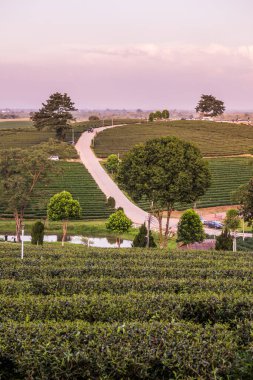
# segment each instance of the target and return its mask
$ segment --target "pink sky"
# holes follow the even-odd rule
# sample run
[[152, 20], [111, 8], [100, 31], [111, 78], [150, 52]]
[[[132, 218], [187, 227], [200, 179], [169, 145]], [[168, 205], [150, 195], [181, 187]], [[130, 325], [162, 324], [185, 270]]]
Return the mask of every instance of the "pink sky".
[[37, 108], [54, 91], [67, 92], [79, 108], [141, 108], [146, 109], [162, 107], [170, 108], [193, 109], [202, 93], [210, 93], [224, 100], [228, 109], [253, 110], [253, 39], [251, 18], [253, 7], [252, 1], [214, 0], [208, 6], [197, 0], [178, 0], [177, 4], [163, 0], [152, 1], [146, 0], [121, 2], [114, 0], [103, 1], [59, 0], [1, 0], [0, 6], [1, 20], [0, 30], [2, 38], [0, 44], [0, 81], [1, 85], [0, 100], [0, 108], [6, 107]]

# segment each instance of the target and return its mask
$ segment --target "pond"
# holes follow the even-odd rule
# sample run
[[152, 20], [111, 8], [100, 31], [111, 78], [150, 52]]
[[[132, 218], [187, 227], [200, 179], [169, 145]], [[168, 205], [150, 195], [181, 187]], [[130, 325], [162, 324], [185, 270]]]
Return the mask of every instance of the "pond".
[[[110, 236], [106, 237], [87, 237], [76, 235], [72, 235], [74, 236], [68, 235], [66, 241], [68, 243], [79, 244], [91, 247], [110, 248], [114, 248], [118, 247], [115, 237]], [[60, 235], [44, 235], [44, 242], [61, 242], [62, 236]], [[120, 248], [132, 248], [132, 240], [120, 239]], [[8, 235], [7, 240], [9, 242], [15, 242], [17, 238], [13, 235]], [[24, 242], [31, 242], [31, 236], [29, 235], [24, 235]], [[0, 240], [5, 241], [5, 236], [0, 234]]]

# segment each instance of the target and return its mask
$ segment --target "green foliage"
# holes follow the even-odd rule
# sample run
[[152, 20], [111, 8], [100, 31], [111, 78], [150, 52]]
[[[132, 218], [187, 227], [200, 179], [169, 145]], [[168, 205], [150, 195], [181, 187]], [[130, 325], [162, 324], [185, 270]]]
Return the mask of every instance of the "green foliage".
[[66, 133], [70, 128], [69, 122], [74, 120], [73, 116], [70, 111], [76, 111], [74, 104], [66, 93], [62, 94], [57, 92], [52, 94], [46, 102], [42, 104], [42, 108], [37, 112], [32, 115], [31, 119], [33, 122], [35, 129], [42, 130], [46, 128], [50, 130], [54, 130], [58, 139], [63, 140], [65, 139]]
[[118, 171], [119, 163], [119, 159], [117, 155], [116, 154], [113, 154], [109, 155], [106, 161], [106, 166], [107, 170], [111, 173], [116, 173]]
[[[152, 123], [125, 125], [120, 127], [105, 130], [97, 135], [95, 141], [95, 152], [98, 157], [105, 158], [112, 154], [120, 153], [121, 158], [135, 145], [141, 143], [145, 143], [147, 140], [167, 136], [174, 136], [194, 143], [201, 151], [204, 156], [210, 157], [245, 154], [249, 153], [249, 149], [252, 148], [253, 132], [252, 126], [248, 125], [240, 125], [233, 123], [228, 123], [194, 120], [180, 120], [176, 121], [157, 121], [155, 128]], [[212, 139], [212, 144], [209, 143]]]
[[78, 200], [74, 200], [72, 196], [69, 192], [65, 191], [56, 194], [51, 198], [50, 199], [48, 205], [48, 216], [49, 220], [55, 221], [64, 220], [74, 219], [78, 219], [80, 216], [81, 209]]
[[38, 221], [32, 226], [31, 233], [31, 243], [35, 245], [43, 245], [44, 233], [44, 225], [42, 222]]
[[168, 119], [169, 119], [169, 111], [165, 109], [162, 112], [158, 110], [159, 111], [153, 112], [152, 111], [149, 115], [149, 121], [152, 122], [155, 120]]
[[164, 109], [161, 114], [162, 114], [162, 119], [169, 119], [170, 115], [168, 110], [166, 109]]
[[188, 244], [196, 242], [201, 242], [204, 240], [205, 236], [203, 225], [199, 216], [195, 211], [191, 209], [184, 212], [180, 219], [178, 224], [177, 237], [177, 241], [182, 242], [185, 244]]
[[[148, 231], [146, 227], [145, 222], [139, 229], [139, 230], [138, 234], [134, 238], [132, 246], [135, 247], [146, 247], [147, 245], [147, 239]], [[150, 229], [149, 236], [149, 247], [153, 247], [152, 248], [156, 247], [156, 242], [155, 244], [154, 238], [152, 234], [152, 232]]]
[[240, 209], [239, 211], [242, 216], [247, 223], [251, 226], [253, 225], [253, 178], [251, 178], [249, 182], [245, 185], [240, 187], [237, 191], [237, 198], [238, 202], [240, 205]]
[[119, 233], [123, 233], [128, 231], [132, 224], [132, 222], [124, 213], [124, 211], [120, 210], [119, 210], [114, 213], [110, 215], [106, 224], [106, 228], [111, 231], [113, 231]]
[[224, 114], [225, 109], [224, 102], [215, 98], [214, 96], [210, 95], [202, 95], [200, 100], [197, 106], [196, 107], [196, 112], [200, 112], [204, 114], [204, 116], [208, 116], [213, 117]]
[[111, 209], [115, 209], [115, 207], [116, 203], [114, 198], [113, 197], [109, 197], [107, 200], [107, 204]]
[[32, 201], [32, 197], [40, 193], [40, 198], [44, 193], [38, 190], [38, 184], [45, 185], [49, 180], [49, 176], [54, 172], [56, 168], [51, 160], [48, 159], [48, 154], [43, 149], [39, 148], [35, 150], [31, 149], [24, 150], [18, 149], [4, 150], [0, 151], [0, 190], [2, 198], [5, 200], [5, 209], [10, 211], [14, 217], [16, 222], [16, 230], [17, 240], [20, 241], [20, 233], [25, 211]]
[[[131, 150], [123, 159], [119, 169], [118, 180], [122, 187], [133, 199], [138, 201], [144, 196], [149, 203], [153, 202], [153, 208], [156, 216], [161, 221], [163, 211], [167, 210], [167, 227], [164, 233], [166, 239], [170, 230], [168, 230], [170, 215], [175, 206], [176, 202], [194, 202], [203, 194], [210, 185], [210, 174], [207, 162], [203, 160], [199, 150], [194, 145], [178, 139], [174, 137], [165, 137], [158, 139], [150, 140], [144, 145], [138, 145]], [[159, 226], [160, 232], [160, 239], [162, 236], [162, 226], [160, 222]]]
[[[49, 183], [36, 185], [38, 190], [34, 195], [30, 203], [25, 210], [25, 218], [35, 219], [44, 218], [47, 216], [47, 212], [46, 208], [49, 200], [55, 193], [65, 190], [70, 192], [74, 198], [78, 199], [82, 208], [81, 213], [81, 218], [86, 220], [95, 219], [105, 219], [114, 211], [107, 204], [106, 198], [93, 179], [85, 167], [81, 163], [75, 162], [64, 162], [60, 161], [56, 162], [50, 161], [56, 168], [58, 175], [49, 175], [50, 180]], [[13, 216], [11, 212], [5, 209], [5, 197], [0, 197], [0, 214], [2, 218], [9, 218]], [[43, 193], [43, 200], [42, 202], [41, 195]]]
[[240, 220], [239, 211], [235, 209], [231, 209], [227, 211], [226, 216], [224, 223], [227, 229], [232, 231], [236, 231], [240, 226]]
[[154, 114], [154, 118], [160, 120], [158, 119], [162, 119], [162, 112], [158, 110], [158, 112], [157, 110]]
[[155, 117], [153, 112], [152, 111], [149, 115], [149, 122], [153, 122], [154, 121], [154, 117]]
[[99, 117], [95, 115], [91, 115], [90, 117], [89, 115], [89, 121], [97, 121], [101, 119]]
[[228, 229], [226, 227], [221, 233], [220, 235], [216, 237], [216, 240], [215, 249], [221, 251], [232, 251], [233, 247], [233, 239]]
[[0, 243], [1, 276], [0, 281], [0, 378], [7, 379], [96, 379], [197, 379], [252, 379], [252, 309], [253, 305], [252, 290], [252, 253], [214, 252], [172, 252], [168, 255], [165, 250], [131, 249], [87, 249], [83, 247], [69, 246], [67, 252], [62, 252], [56, 244], [46, 245], [42, 248], [26, 245], [27, 256], [20, 262], [20, 248], [13, 244]]
[[46, 153], [47, 152], [49, 157], [52, 156], [56, 155], [57, 156], [61, 159], [75, 159], [79, 157], [75, 148], [73, 145], [68, 144], [65, 142], [50, 138], [47, 142], [40, 144], [38, 147], [44, 149]]
[[149, 140], [145, 145], [139, 145], [135, 147], [129, 152], [121, 163], [118, 178], [124, 189], [135, 199], [139, 199], [144, 195], [151, 201], [166, 209], [168, 203], [174, 205], [175, 202], [189, 202], [194, 201], [203, 194], [210, 184], [210, 175], [207, 162], [203, 160], [199, 150], [191, 144], [173, 137]]

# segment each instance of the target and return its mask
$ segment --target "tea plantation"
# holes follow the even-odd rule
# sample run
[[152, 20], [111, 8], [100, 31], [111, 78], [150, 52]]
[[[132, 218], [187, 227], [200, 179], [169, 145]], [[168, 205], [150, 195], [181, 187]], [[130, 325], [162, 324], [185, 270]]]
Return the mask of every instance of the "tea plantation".
[[210, 157], [215, 156], [237, 155], [249, 153], [249, 149], [253, 149], [253, 127], [250, 125], [227, 123], [212, 122], [206, 121], [171, 121], [169, 122], [138, 124], [118, 127], [113, 129], [103, 131], [96, 137], [94, 150], [98, 157], [104, 158], [113, 153], [123, 155], [136, 144], [143, 143], [149, 139], [165, 136], [174, 136], [191, 142], [199, 147], [204, 156]]
[[[107, 206], [105, 195], [101, 191], [87, 170], [81, 163], [75, 162], [58, 162], [54, 164], [59, 167], [59, 171], [58, 175], [54, 176], [48, 185], [41, 188], [41, 195], [33, 199], [31, 206], [26, 209], [25, 218], [37, 218], [46, 216], [46, 209], [49, 198], [56, 193], [65, 190], [70, 192], [75, 199], [79, 200], [82, 210], [81, 219], [105, 219], [114, 211]], [[12, 217], [12, 214], [5, 209], [5, 202], [4, 198], [0, 198], [0, 217]]]
[[253, 373], [253, 286], [253, 253], [177, 252], [167, 252], [159, 250], [112, 250], [67, 246], [63, 252], [59, 246], [48, 245], [43, 248], [25, 246], [25, 259], [20, 261], [20, 247], [11, 243], [0, 243], [0, 379], [7, 379], [146, 379], [252, 379]]
[[[232, 205], [235, 203], [232, 196], [234, 191], [236, 191], [240, 185], [246, 184], [253, 175], [253, 165], [250, 165], [250, 162], [248, 158], [219, 158], [208, 160], [212, 177], [211, 181], [211, 185], [204, 196], [200, 197], [196, 204], [198, 208], [219, 206], [228, 205]], [[144, 199], [138, 203], [141, 207], [147, 210], [149, 209], [149, 205]], [[177, 205], [178, 210], [184, 209], [188, 207], [193, 207], [193, 205]]]

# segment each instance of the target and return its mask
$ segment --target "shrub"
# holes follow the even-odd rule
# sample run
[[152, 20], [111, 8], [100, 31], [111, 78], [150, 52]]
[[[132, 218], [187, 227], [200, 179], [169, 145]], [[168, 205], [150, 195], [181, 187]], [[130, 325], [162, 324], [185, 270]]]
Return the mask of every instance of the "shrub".
[[32, 226], [31, 233], [31, 243], [35, 245], [43, 245], [44, 233], [44, 225], [42, 222], [38, 221]]

